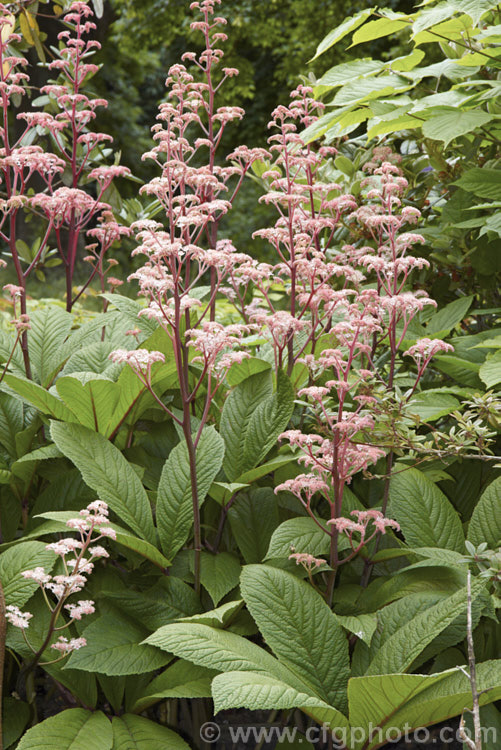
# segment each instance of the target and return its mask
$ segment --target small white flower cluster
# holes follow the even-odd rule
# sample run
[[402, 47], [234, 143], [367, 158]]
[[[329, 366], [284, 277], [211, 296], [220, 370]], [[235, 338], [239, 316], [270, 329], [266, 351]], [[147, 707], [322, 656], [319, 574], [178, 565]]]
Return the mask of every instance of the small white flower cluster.
[[[101, 545], [89, 546], [103, 537], [116, 539], [116, 533], [109, 524], [107, 504], [99, 500], [95, 500], [79, 513], [79, 517], [70, 519], [65, 524], [80, 533], [80, 539], [69, 537], [46, 545], [46, 549], [51, 551], [61, 558], [65, 573], [52, 576], [39, 566], [21, 573], [24, 578], [35, 582], [46, 592], [50, 592], [58, 601], [52, 611], [58, 610], [58, 615], [65, 608], [71, 619], [62, 627], [66, 627], [76, 620], [95, 612], [94, 602], [90, 600], [80, 600], [76, 603], [64, 604], [69, 596], [82, 590], [87, 582], [86, 576], [92, 572], [95, 559], [109, 557], [107, 550]], [[6, 609], [6, 619], [14, 626], [24, 631], [29, 627], [29, 620], [34, 616], [29, 612], [22, 612], [16, 605], [8, 605]], [[84, 638], [68, 639], [61, 635], [51, 647], [61, 653], [61, 658], [87, 644]], [[67, 559], [68, 554], [74, 556]]]

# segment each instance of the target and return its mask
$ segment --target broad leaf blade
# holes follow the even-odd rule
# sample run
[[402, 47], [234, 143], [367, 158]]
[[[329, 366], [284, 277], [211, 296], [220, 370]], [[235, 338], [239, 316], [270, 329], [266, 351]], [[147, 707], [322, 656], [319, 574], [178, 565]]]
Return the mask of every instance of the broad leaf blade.
[[490, 549], [497, 549], [501, 544], [501, 477], [498, 477], [486, 488], [474, 510], [469, 524], [467, 537], [470, 542], [476, 546], [480, 544], [485, 541]]
[[81, 425], [51, 422], [51, 434], [54, 441], [59, 448], [75, 465], [79, 469], [86, 484], [93, 489], [102, 500], [132, 529], [141, 537], [151, 543], [155, 543], [155, 533], [149, 501], [139, 477], [120, 451], [104, 437]]
[[189, 746], [178, 734], [164, 726], [143, 717], [131, 714], [126, 714], [119, 717], [115, 715], [112, 720], [113, 740], [113, 750], [160, 750], [189, 750]]
[[348, 640], [342, 628], [322, 597], [309, 584], [282, 570], [263, 565], [250, 565], [243, 569], [241, 580], [241, 590], [250, 612], [260, 629], [266, 641], [280, 660], [302, 674], [315, 689], [318, 696], [341, 711], [347, 708], [346, 689], [349, 671]]
[[[436, 637], [462, 613], [466, 610], [467, 602], [467, 592], [464, 588], [422, 612], [406, 623], [385, 641], [371, 662], [366, 674], [378, 674], [401, 673], [406, 671], [425, 648]], [[485, 589], [484, 582], [475, 578], [472, 582], [472, 599], [475, 600]]]
[[[193, 521], [193, 505], [189, 455], [186, 443], [183, 441], [174, 447], [164, 465], [158, 487], [157, 506], [157, 522], [162, 548], [166, 556], [172, 559], [187, 540]], [[196, 451], [196, 468], [198, 499], [199, 504], [203, 503], [210, 488], [222, 465], [225, 446], [222, 438], [212, 426], [203, 429]]]
[[390, 487], [390, 504], [389, 515], [398, 521], [408, 545], [416, 547], [440, 547], [460, 552], [464, 551], [464, 535], [460, 519], [452, 504], [436, 485], [421, 472], [415, 469], [409, 469], [392, 476]]
[[93, 713], [80, 707], [64, 711], [43, 721], [30, 729], [22, 738], [16, 749], [21, 750], [48, 750], [54, 748], [61, 750], [112, 750], [113, 741], [111, 724], [102, 712]]
[[252, 710], [281, 710], [295, 708], [299, 708], [320, 724], [327, 725], [332, 729], [348, 727], [348, 721], [344, 715], [318, 698], [299, 691], [276, 678], [258, 673], [248, 672], [230, 672], [215, 677], [212, 683], [212, 689], [215, 712], [231, 708], [246, 708]]
[[147, 630], [124, 618], [117, 619], [116, 615], [107, 614], [95, 620], [85, 628], [82, 635], [88, 641], [86, 646], [72, 653], [67, 663], [67, 667], [94, 673], [99, 673], [111, 676], [130, 675], [153, 671], [165, 665], [171, 659], [162, 651], [142, 643]]

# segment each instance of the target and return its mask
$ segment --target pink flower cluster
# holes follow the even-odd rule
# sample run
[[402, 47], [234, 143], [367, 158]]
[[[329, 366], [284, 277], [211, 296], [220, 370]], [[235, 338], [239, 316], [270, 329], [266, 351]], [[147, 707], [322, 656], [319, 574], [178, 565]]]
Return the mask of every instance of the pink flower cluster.
[[[103, 194], [115, 178], [131, 174], [127, 167], [116, 165], [101, 165], [92, 169], [92, 161], [102, 143], [113, 140], [110, 136], [89, 130], [99, 107], [107, 106], [106, 100], [88, 97], [83, 90], [86, 80], [100, 69], [88, 60], [100, 47], [99, 43], [86, 37], [97, 27], [91, 20], [93, 10], [84, 2], [73, 2], [63, 17], [65, 28], [58, 36], [61, 46], [57, 58], [48, 63], [48, 68], [56, 73], [58, 79], [41, 88], [41, 93], [49, 96], [54, 113], [33, 111], [20, 113], [16, 116], [23, 126], [16, 135], [9, 131], [8, 120], [0, 131], [3, 146], [0, 150], [0, 170], [7, 198], [0, 203], [0, 238], [10, 246], [22, 296], [21, 312], [25, 314], [26, 279], [41, 261], [52, 237], [64, 265], [67, 279], [67, 309], [71, 307], [95, 276], [99, 277], [104, 292], [103, 279], [108, 270], [103, 268], [102, 260], [110, 245], [128, 231], [116, 222], [107, 203], [102, 201]], [[14, 22], [7, 6], [0, 5], [0, 25], [2, 29], [0, 44], [0, 94], [3, 110], [7, 113], [12, 95], [23, 96], [30, 77], [18, 70], [27, 64], [26, 59], [12, 55], [12, 47], [22, 38], [13, 32]], [[46, 231], [33, 260], [24, 269], [15, 244], [15, 222], [11, 221], [21, 209], [33, 211], [46, 220]], [[106, 223], [106, 231], [91, 231], [97, 242], [93, 247], [98, 260], [83, 288], [72, 299], [72, 283], [80, 238], [96, 222]], [[41, 145], [30, 143], [42, 133], [50, 134], [57, 153], [45, 152]], [[96, 183], [95, 195], [78, 187], [83, 177]], [[32, 179], [40, 178], [45, 186], [43, 190], [32, 195], [36, 182], [32, 185]], [[61, 175], [65, 169], [71, 174], [71, 184], [61, 185]]]

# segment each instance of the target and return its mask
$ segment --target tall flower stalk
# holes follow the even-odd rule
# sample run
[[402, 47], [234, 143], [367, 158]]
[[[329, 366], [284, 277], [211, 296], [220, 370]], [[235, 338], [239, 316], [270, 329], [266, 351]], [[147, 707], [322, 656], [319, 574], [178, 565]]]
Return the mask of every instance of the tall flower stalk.
[[[191, 64], [190, 72], [183, 63], [170, 67], [166, 84], [168, 93], [166, 102], [160, 105], [157, 124], [152, 127], [155, 146], [142, 157], [153, 161], [161, 173], [142, 188], [141, 192], [157, 199], [165, 212], [165, 224], [150, 220], [136, 222], [133, 226], [139, 244], [132, 254], [146, 256], [146, 263], [128, 278], [138, 280], [141, 294], [148, 299], [148, 305], [141, 314], [156, 320], [167, 334], [179, 381], [180, 407], [178, 412], [167, 406], [155, 393], [151, 377], [151, 366], [165, 355], [158, 352], [114, 352], [113, 359], [130, 363], [161, 407], [182, 429], [189, 457], [194, 530], [194, 566], [195, 590], [200, 590], [201, 524], [196, 458], [197, 447], [213, 401], [231, 364], [249, 355], [237, 351], [241, 339], [250, 330], [247, 324], [224, 326], [215, 321], [216, 300], [225, 279], [240, 263], [249, 261], [248, 256], [238, 253], [229, 240], [218, 239], [219, 222], [230, 208], [246, 173], [253, 161], [265, 154], [263, 150], [240, 147], [227, 157], [233, 163], [223, 167], [218, 159], [221, 140], [227, 125], [243, 117], [243, 110], [237, 107], [217, 106], [217, 95], [224, 82], [239, 72], [232, 68], [221, 67], [223, 53], [219, 45], [228, 38], [220, 29], [227, 21], [214, 13], [221, 0], [205, 0], [191, 4], [191, 9], [199, 11], [201, 18], [190, 25], [193, 30], [201, 32], [204, 48], [200, 55], [190, 52], [183, 54], [183, 61]], [[205, 393], [202, 406], [194, 421], [195, 398]], [[207, 277], [210, 283], [201, 296], [196, 286]]]
[[[22, 126], [15, 129], [12, 114], [15, 110], [13, 98], [26, 96], [29, 76], [21, 70], [28, 62], [14, 51], [21, 38], [15, 31], [16, 19], [7, 6], [0, 4], [0, 94], [3, 116], [0, 132], [0, 170], [3, 194], [0, 206], [0, 238], [8, 248], [16, 272], [20, 301], [20, 315], [27, 316], [27, 283], [29, 277], [45, 259], [53, 239], [64, 266], [66, 279], [66, 306], [69, 312], [97, 274], [103, 276], [103, 258], [111, 244], [129, 231], [116, 222], [103, 198], [113, 179], [130, 174], [124, 166], [103, 164], [102, 145], [112, 140], [110, 135], [90, 131], [98, 107], [107, 105], [106, 100], [89, 98], [83, 91], [88, 79], [98, 71], [98, 66], [87, 60], [100, 47], [99, 42], [86, 38], [96, 27], [90, 19], [93, 13], [85, 2], [74, 2], [62, 19], [66, 27], [59, 35], [60, 47], [58, 58], [49, 63], [48, 68], [59, 73], [58, 79], [41, 88], [41, 93], [48, 97], [47, 111], [25, 111], [16, 115]], [[38, 216], [42, 224], [40, 239], [29, 260], [20, 255], [18, 246], [21, 215], [25, 210]], [[74, 293], [73, 286], [79, 251], [89, 230], [99, 241], [91, 246], [97, 259], [82, 287]], [[27, 378], [31, 376], [28, 341], [28, 334], [25, 329], [20, 338]], [[44, 149], [46, 135], [50, 137], [56, 153]], [[82, 180], [95, 187], [81, 189]]]

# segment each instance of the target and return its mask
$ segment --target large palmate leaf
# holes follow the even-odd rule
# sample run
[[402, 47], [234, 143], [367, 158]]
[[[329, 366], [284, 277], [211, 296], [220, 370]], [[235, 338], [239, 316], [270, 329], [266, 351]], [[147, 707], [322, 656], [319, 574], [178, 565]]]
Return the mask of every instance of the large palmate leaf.
[[115, 716], [112, 721], [113, 739], [112, 750], [160, 750], [189, 750], [189, 745], [175, 732], [146, 718], [130, 714], [126, 714], [119, 717]]
[[416, 469], [410, 469], [393, 475], [390, 486], [390, 504], [389, 515], [397, 520], [408, 544], [417, 547], [439, 547], [464, 552], [464, 535], [460, 519], [452, 504], [436, 485], [421, 472]]
[[28, 703], [12, 697], [8, 696], [3, 698], [2, 715], [2, 738], [5, 749], [14, 744], [20, 737], [29, 721], [31, 712]]
[[259, 373], [248, 378], [237, 386], [229, 395], [224, 405], [221, 420], [221, 432], [226, 444], [224, 467], [227, 478], [231, 481], [236, 481], [247, 472], [257, 466], [275, 444], [278, 436], [285, 428], [293, 411], [294, 401], [294, 394], [289, 378], [279, 369], [277, 376], [277, 390], [273, 394], [270, 372]]
[[300, 691], [276, 678], [261, 673], [247, 672], [230, 672], [215, 677], [212, 683], [212, 690], [215, 712], [229, 708], [242, 707], [252, 710], [280, 710], [294, 708], [299, 708], [320, 724], [327, 725], [331, 729], [348, 727], [348, 721], [343, 714], [317, 697]]
[[[186, 442], [182, 441], [174, 447], [164, 465], [158, 486], [157, 505], [157, 522], [162, 549], [167, 556], [172, 558], [187, 540], [193, 521], [193, 502], [189, 455]], [[198, 499], [199, 504], [203, 503], [212, 484], [222, 465], [225, 448], [223, 439], [212, 426], [203, 429], [196, 451], [196, 468]]]
[[21, 607], [26, 603], [39, 587], [33, 580], [22, 577], [21, 573], [26, 570], [34, 569], [36, 567], [43, 567], [47, 573], [51, 571], [56, 561], [56, 557], [52, 551], [45, 549], [45, 542], [27, 541], [6, 550], [0, 556], [0, 580], [2, 584], [6, 604]]
[[[352, 661], [352, 675], [358, 676], [366, 673], [369, 666], [386, 640], [393, 636], [396, 632], [415, 617], [444, 599], [443, 593], [429, 591], [420, 593], [411, 594], [395, 601], [381, 608], [377, 613], [377, 627], [368, 646], [360, 642], [355, 645]], [[462, 635], [464, 638], [464, 628]]]
[[54, 441], [59, 448], [75, 465], [79, 469], [86, 484], [96, 492], [100, 499], [107, 503], [120, 519], [140, 536], [151, 543], [155, 543], [155, 533], [149, 501], [138, 475], [119, 450], [101, 435], [81, 425], [51, 422], [51, 434]]
[[102, 712], [93, 712], [79, 708], [66, 710], [41, 722], [29, 730], [22, 738], [18, 746], [18, 750], [71, 750], [112, 750], [113, 742], [112, 728], [110, 722]]
[[263, 565], [250, 565], [243, 569], [241, 579], [241, 591], [251, 614], [268, 644], [280, 660], [304, 676], [315, 689], [317, 695], [329, 704], [344, 712], [347, 706], [346, 689], [349, 673], [348, 640], [343, 630], [323, 598], [308, 584], [283, 570]]
[[[401, 672], [405, 672], [431, 641], [437, 636], [460, 615], [466, 611], [467, 601], [467, 591], [464, 587], [451, 596], [424, 610], [395, 630], [393, 634], [387, 638], [376, 653], [367, 670], [367, 674], [383, 674]], [[483, 581], [475, 578], [472, 583], [472, 599], [474, 600], [486, 590]]]
[[163, 651], [141, 643], [147, 633], [147, 629], [123, 617], [118, 618], [111, 614], [106, 614], [95, 620], [83, 630], [83, 635], [87, 642], [87, 646], [72, 653], [67, 663], [67, 667], [80, 670], [114, 676], [137, 674], [153, 671], [167, 664], [170, 659]]
[[486, 488], [474, 510], [469, 524], [467, 537], [470, 542], [476, 546], [480, 544], [485, 541], [490, 549], [497, 549], [501, 544], [501, 477], [498, 477]]
[[71, 314], [56, 306], [48, 306], [35, 310], [30, 317], [31, 328], [28, 338], [29, 351], [31, 364], [43, 386], [48, 386], [51, 382], [54, 375], [64, 362], [63, 345], [69, 335], [73, 322]]

